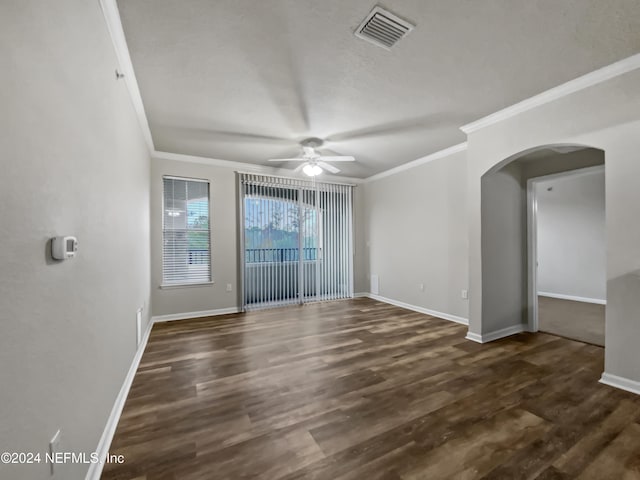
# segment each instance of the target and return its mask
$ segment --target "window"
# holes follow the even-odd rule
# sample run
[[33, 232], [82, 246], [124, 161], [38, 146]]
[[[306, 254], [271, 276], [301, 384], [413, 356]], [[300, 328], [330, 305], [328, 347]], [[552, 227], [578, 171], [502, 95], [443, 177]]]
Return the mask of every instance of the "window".
[[206, 283], [211, 282], [210, 228], [209, 219], [209, 182], [202, 180], [171, 177], [163, 177], [163, 285], [173, 285]]

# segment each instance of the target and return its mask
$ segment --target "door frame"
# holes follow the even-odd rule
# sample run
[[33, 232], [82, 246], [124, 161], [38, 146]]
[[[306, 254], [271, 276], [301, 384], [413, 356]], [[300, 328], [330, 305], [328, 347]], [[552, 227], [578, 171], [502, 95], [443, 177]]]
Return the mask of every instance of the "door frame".
[[537, 332], [539, 328], [538, 310], [537, 265], [538, 256], [537, 239], [537, 210], [536, 185], [541, 182], [566, 177], [577, 177], [605, 172], [605, 164], [589, 167], [581, 168], [527, 179], [527, 245], [528, 295], [527, 330], [531, 332]]

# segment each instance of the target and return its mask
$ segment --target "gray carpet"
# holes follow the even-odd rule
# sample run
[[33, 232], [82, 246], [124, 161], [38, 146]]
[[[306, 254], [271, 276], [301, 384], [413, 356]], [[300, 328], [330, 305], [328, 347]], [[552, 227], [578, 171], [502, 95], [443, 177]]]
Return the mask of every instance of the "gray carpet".
[[605, 305], [572, 301], [538, 296], [538, 308], [539, 330], [545, 332], [597, 345], [604, 346], [605, 330]]

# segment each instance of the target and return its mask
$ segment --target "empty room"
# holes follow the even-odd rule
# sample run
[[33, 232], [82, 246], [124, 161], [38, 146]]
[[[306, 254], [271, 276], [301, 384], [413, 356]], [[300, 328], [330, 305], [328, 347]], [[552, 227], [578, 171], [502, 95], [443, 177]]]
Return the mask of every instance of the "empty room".
[[0, 4], [1, 112], [0, 247], [0, 480], [189, 480], [640, 479], [640, 5], [637, 0], [388, 0], [180, 0], [3, 0]]

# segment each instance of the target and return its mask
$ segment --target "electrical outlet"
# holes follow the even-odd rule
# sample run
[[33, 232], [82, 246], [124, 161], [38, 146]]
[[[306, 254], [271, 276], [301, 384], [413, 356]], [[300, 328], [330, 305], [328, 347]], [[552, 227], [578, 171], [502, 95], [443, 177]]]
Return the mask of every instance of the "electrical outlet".
[[468, 299], [468, 290], [464, 289], [461, 292], [461, 298], [464, 299]]
[[230, 283], [229, 282], [226, 286], [226, 292], [232, 292], [232, 284]]
[[[59, 429], [52, 438], [49, 444], [49, 450], [50, 458], [53, 459], [55, 458], [57, 453], [61, 451], [61, 432]], [[51, 461], [50, 468], [51, 473], [52, 477], [55, 474], [54, 469], [55, 463]]]

